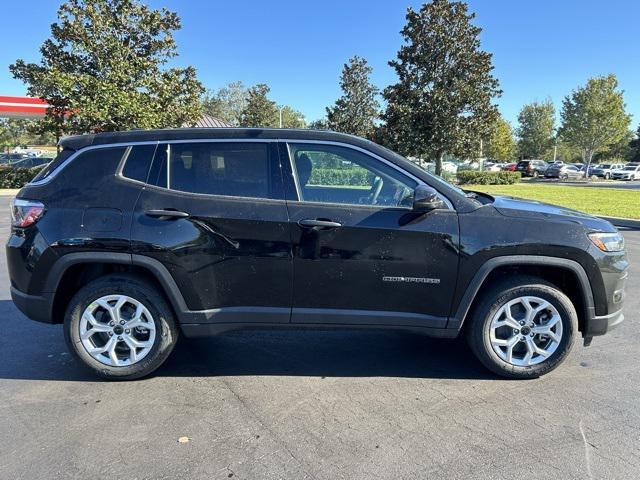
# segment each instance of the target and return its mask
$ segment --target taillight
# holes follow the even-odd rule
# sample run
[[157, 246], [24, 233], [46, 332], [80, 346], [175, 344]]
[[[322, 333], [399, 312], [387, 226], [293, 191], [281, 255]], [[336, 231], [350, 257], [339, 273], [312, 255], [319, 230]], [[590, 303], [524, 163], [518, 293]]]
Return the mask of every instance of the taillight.
[[14, 198], [11, 202], [11, 206], [12, 226], [20, 228], [26, 228], [36, 223], [43, 215], [45, 208], [41, 202], [30, 200]]

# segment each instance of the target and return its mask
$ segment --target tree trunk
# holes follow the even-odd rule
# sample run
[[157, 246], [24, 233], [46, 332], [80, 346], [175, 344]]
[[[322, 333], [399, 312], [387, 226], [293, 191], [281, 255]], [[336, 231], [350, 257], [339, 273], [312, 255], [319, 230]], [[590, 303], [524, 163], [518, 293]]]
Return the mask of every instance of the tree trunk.
[[442, 167], [444, 155], [444, 152], [438, 152], [437, 155], [436, 159], [435, 172], [436, 175], [441, 176], [442, 174]]
[[589, 168], [591, 164], [593, 155], [593, 150], [586, 150], [585, 153], [585, 165], [584, 178], [587, 179], [588, 177]]

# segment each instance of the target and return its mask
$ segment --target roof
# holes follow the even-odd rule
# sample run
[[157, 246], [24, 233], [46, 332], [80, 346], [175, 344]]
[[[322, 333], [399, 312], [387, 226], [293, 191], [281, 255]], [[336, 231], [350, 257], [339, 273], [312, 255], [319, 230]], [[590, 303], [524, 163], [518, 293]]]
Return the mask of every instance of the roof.
[[[199, 128], [225, 128], [232, 127], [234, 126], [224, 121], [214, 117], [204, 114], [192, 127]], [[184, 124], [183, 127], [189, 127], [189, 124]]]
[[355, 136], [324, 130], [298, 129], [252, 128], [180, 128], [176, 129], [142, 130], [137, 130], [81, 135], [65, 137], [60, 140], [60, 146], [76, 150], [94, 145], [102, 145], [118, 143], [163, 141], [201, 139], [273, 139], [320, 140], [334, 141], [370, 147], [373, 143], [367, 140]]

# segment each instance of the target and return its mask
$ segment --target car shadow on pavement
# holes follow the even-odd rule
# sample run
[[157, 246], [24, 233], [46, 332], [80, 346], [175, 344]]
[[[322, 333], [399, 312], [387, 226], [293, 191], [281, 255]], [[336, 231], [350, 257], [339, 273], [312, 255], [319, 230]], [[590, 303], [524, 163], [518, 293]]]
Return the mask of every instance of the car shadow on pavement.
[[[469, 379], [495, 379], [496, 377], [481, 366], [461, 339], [455, 340], [432, 339], [421, 335], [391, 330], [345, 330], [286, 329], [282, 330], [245, 330], [225, 333], [212, 338], [196, 339], [181, 338], [169, 359], [152, 375], [157, 377], [256, 376], [383, 377]], [[25, 319], [9, 300], [1, 300], [0, 306], [1, 327], [4, 333], [0, 337], [0, 378], [7, 379], [69, 381], [97, 381], [95, 377], [68, 353], [63, 337], [62, 326], [41, 324]], [[30, 340], [26, 346], [7, 340], [26, 336]]]

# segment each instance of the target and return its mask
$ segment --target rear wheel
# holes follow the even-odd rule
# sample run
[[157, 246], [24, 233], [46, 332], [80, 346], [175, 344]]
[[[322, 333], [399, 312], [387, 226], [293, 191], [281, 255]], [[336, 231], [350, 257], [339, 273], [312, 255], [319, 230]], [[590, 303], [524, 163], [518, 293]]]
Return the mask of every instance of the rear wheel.
[[474, 312], [467, 330], [467, 337], [470, 347], [481, 362], [493, 372], [505, 377], [522, 379], [538, 377], [556, 368], [569, 354], [578, 330], [576, 311], [569, 298], [551, 284], [541, 279], [534, 277], [516, 276], [502, 282], [494, 287], [481, 299]]
[[71, 352], [96, 374], [107, 379], [134, 379], [148, 375], [160, 366], [170, 354], [177, 340], [178, 332], [172, 311], [162, 296], [158, 294], [152, 286], [135, 276], [123, 275], [113, 275], [100, 278], [83, 287], [71, 300], [66, 314], [64, 328], [66, 341]]

